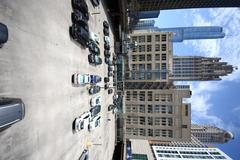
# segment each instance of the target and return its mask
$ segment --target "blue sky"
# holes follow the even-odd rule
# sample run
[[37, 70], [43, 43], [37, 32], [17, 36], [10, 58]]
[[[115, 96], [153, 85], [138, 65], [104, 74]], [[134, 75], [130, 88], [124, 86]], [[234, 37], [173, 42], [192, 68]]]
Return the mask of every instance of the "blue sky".
[[237, 160], [240, 159], [240, 8], [220, 8], [216, 9], [198, 9], [176, 10], [161, 11], [159, 17], [156, 21], [155, 26], [164, 28], [167, 27], [177, 27], [200, 26], [222, 26], [226, 35], [224, 39], [206, 40], [189, 40], [182, 43], [174, 43], [174, 55], [196, 55], [221, 57], [223, 61], [239, 68], [230, 75], [223, 77], [221, 81], [190, 82], [185, 82], [185, 84], [190, 84], [193, 94], [190, 100], [192, 107], [192, 121], [196, 123], [207, 124], [212, 124], [230, 131], [234, 133], [235, 139], [225, 144], [217, 146], [232, 158]]

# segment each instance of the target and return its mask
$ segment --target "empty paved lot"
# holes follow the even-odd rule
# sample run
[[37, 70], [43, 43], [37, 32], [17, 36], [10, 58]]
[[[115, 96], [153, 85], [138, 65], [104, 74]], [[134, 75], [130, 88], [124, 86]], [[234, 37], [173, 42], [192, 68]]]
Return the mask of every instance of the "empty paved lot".
[[[68, 29], [72, 22], [70, 17], [72, 9], [70, 0], [0, 0], [0, 21], [8, 26], [9, 32], [9, 40], [0, 50], [0, 96], [22, 98], [26, 106], [26, 113], [25, 118], [8, 129], [0, 133], [0, 160], [77, 160], [88, 142], [95, 144], [90, 147], [90, 159], [95, 160], [106, 160], [111, 159], [114, 147], [115, 133], [114, 115], [107, 111], [107, 105], [112, 102], [112, 97], [108, 95], [106, 90], [102, 89], [100, 93], [102, 96], [101, 127], [90, 133], [86, 130], [82, 132], [74, 134], [72, 131], [72, 123], [75, 118], [90, 108], [89, 103], [90, 97], [87, 92], [87, 86], [83, 87], [73, 87], [71, 83], [71, 75], [76, 72], [93, 74], [96, 73], [102, 77], [107, 75], [107, 67], [104, 63], [97, 67], [89, 65], [87, 58], [89, 51], [70, 39]], [[98, 13], [90, 15], [89, 28], [100, 36], [101, 57], [104, 58], [103, 53], [103, 40], [102, 21], [106, 19], [106, 15], [102, 5], [94, 9], [90, 2], [87, 1], [90, 13]], [[111, 32], [110, 36], [113, 46], [113, 36]], [[109, 117], [112, 121], [106, 121]], [[103, 86], [103, 82], [99, 85]]]

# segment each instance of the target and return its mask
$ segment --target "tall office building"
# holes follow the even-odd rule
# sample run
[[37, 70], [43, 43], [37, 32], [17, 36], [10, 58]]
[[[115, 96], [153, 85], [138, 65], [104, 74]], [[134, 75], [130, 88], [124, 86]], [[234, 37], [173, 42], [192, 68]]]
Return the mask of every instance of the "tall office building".
[[200, 26], [198, 27], [186, 27], [168, 28], [161, 28], [155, 27], [156, 32], [157, 31], [164, 32], [173, 32], [172, 41], [173, 42], [181, 42], [185, 40], [189, 40], [204, 39], [211, 39], [224, 38], [225, 34], [223, 31], [222, 27], [216, 26]]
[[191, 132], [193, 136], [194, 136], [203, 143], [207, 144], [220, 143], [225, 143], [232, 139], [234, 139], [234, 135], [232, 133], [214, 126], [206, 125], [202, 125], [192, 124], [191, 127]]
[[125, 135], [124, 133], [126, 139], [146, 139], [150, 140], [173, 141], [190, 141], [191, 133], [190, 134], [191, 122], [191, 106], [187, 103], [183, 103], [183, 99], [190, 98], [192, 92], [188, 89], [183, 88], [183, 89], [126, 89], [125, 92], [126, 97], [125, 101], [124, 112], [125, 121], [124, 125], [125, 131]]
[[173, 59], [173, 72], [170, 78], [171, 80], [178, 81], [198, 81], [217, 80], [221, 80], [220, 76], [225, 76], [228, 74], [232, 73], [233, 69], [234, 69], [232, 65], [229, 65], [225, 62], [220, 62], [220, 58], [215, 57], [211, 58], [211, 57], [191, 56], [174, 56]]
[[168, 28], [164, 28], [154, 27], [154, 20], [146, 20], [142, 21], [139, 21], [138, 24], [132, 25], [131, 28], [137, 32], [139, 31], [137, 30], [148, 30], [154, 32], [172, 32], [173, 34], [171, 40], [173, 42], [183, 42], [184, 40], [188, 40], [207, 39], [214, 39], [223, 38], [225, 37], [225, 33], [223, 32], [223, 28], [218, 26], [205, 26], [187, 27], [182, 27]]
[[141, 11], [158, 10], [180, 9], [195, 8], [207, 8], [226, 7], [240, 7], [240, 1], [236, 0], [193, 0], [195, 1], [191, 0], [132, 0], [133, 5], [137, 11]]

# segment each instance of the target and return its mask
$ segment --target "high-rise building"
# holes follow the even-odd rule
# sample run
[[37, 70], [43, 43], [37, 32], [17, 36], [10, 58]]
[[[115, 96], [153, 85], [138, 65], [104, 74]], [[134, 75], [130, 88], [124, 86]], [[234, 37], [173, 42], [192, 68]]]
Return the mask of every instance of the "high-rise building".
[[191, 132], [193, 136], [194, 136], [203, 143], [207, 144], [220, 143], [225, 143], [232, 139], [234, 139], [234, 135], [232, 133], [214, 126], [207, 125], [203, 125], [193, 124], [191, 126]]
[[126, 89], [125, 92], [125, 105], [123, 109], [124, 113], [125, 123], [124, 121], [125, 135], [125, 139], [146, 139], [151, 140], [174, 141], [189, 141], [191, 136], [190, 130], [191, 126], [191, 106], [187, 103], [183, 103], [184, 98], [190, 98], [191, 94], [190, 89], [183, 89]]
[[233, 65], [229, 65], [225, 62], [220, 62], [220, 58], [215, 57], [211, 58], [211, 57], [191, 56], [174, 56], [173, 59], [173, 72], [171, 76], [169, 78], [174, 81], [198, 81], [217, 80], [221, 80], [220, 76], [225, 76], [228, 74], [232, 73], [233, 69]]
[[191, 0], [132, 0], [133, 5], [137, 11], [141, 11], [160, 10], [178, 9], [197, 8], [207, 8], [226, 7], [240, 7], [240, 1], [236, 0], [193, 0], [195, 1]]
[[225, 34], [223, 31], [222, 27], [216, 26], [200, 26], [198, 27], [185, 27], [167, 28], [161, 28], [155, 27], [156, 32], [157, 31], [164, 32], [173, 32], [172, 41], [173, 42], [181, 42], [185, 40], [189, 40], [204, 39], [211, 39], [224, 38]]
[[137, 24], [132, 25], [128, 26], [133, 30], [146, 30], [154, 26], [155, 22], [154, 20], [140, 20], [142, 21], [138, 21]]

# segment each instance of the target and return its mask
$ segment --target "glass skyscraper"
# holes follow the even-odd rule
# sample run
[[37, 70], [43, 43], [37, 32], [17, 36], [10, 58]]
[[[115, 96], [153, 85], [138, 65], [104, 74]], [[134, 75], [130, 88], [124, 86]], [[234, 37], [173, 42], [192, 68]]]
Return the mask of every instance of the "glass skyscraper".
[[198, 27], [186, 27], [168, 28], [163, 28], [153, 27], [153, 29], [162, 32], [173, 32], [172, 42], [181, 42], [185, 40], [203, 39], [212, 39], [223, 38], [225, 37], [225, 33], [223, 31], [222, 27], [216, 26], [200, 26]]

